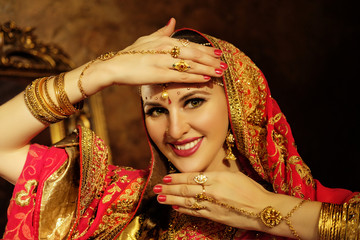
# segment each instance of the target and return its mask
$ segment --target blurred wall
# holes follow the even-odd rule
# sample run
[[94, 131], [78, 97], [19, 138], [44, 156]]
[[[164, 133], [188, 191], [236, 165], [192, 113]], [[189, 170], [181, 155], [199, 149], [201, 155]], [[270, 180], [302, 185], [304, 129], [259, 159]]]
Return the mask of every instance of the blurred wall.
[[[249, 55], [264, 73], [268, 80], [273, 96], [278, 102], [290, 123], [300, 153], [312, 170], [314, 176], [327, 186], [360, 190], [359, 179], [356, 175], [360, 167], [358, 151], [360, 147], [358, 120], [360, 116], [360, 108], [358, 100], [358, 77], [356, 73], [359, 68], [359, 18], [354, 6], [342, 1], [235, 0], [231, 1], [217, 0], [198, 1], [190, 0], [175, 1], [165, 0], [150, 1], [136, 0], [60, 0], [11, 0], [0, 0], [0, 24], [12, 19], [21, 27], [36, 27], [35, 33], [43, 43], [56, 43], [68, 53], [77, 67], [105, 52], [124, 48], [143, 35], [151, 33], [166, 24], [170, 17], [175, 17], [178, 23], [177, 27], [190, 27], [232, 42]], [[107, 119], [112, 150], [115, 161], [122, 157], [124, 165], [134, 161], [136, 167], [148, 162], [149, 156], [141, 120], [141, 111], [136, 89], [127, 87], [113, 87], [103, 91], [105, 111], [110, 114]], [[3, 214], [6, 209], [8, 198], [0, 196]], [[2, 188], [9, 192], [12, 187], [2, 182]]]

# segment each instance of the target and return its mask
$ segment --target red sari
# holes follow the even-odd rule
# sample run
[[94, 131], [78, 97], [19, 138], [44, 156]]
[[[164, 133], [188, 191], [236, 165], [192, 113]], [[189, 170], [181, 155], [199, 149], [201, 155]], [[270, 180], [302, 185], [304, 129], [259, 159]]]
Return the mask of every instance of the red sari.
[[[36, 145], [31, 146], [24, 169], [15, 187], [8, 211], [8, 221], [4, 239], [86, 239], [90, 238], [103, 239], [126, 239], [130, 237], [139, 238], [145, 235], [142, 225], [145, 221], [139, 211], [140, 203], [151, 197], [151, 189], [166, 173], [164, 162], [157, 158], [159, 154], [151, 144], [152, 160], [149, 170], [137, 170], [109, 165], [107, 155], [107, 149], [102, 140], [89, 130], [80, 128], [78, 136], [78, 147], [73, 141], [62, 143], [52, 148]], [[184, 28], [183, 32], [189, 31], [204, 36], [213, 46], [223, 50], [222, 61], [226, 62], [229, 67], [223, 78], [224, 87], [228, 102], [228, 109], [231, 126], [236, 142], [235, 152], [245, 173], [254, 179], [268, 183], [274, 192], [311, 200], [339, 204], [347, 202], [360, 202], [360, 195], [343, 189], [330, 189], [323, 186], [313, 178], [309, 169], [297, 152], [290, 127], [276, 102], [271, 96], [267, 83], [263, 74], [245, 54], [228, 42]], [[183, 224], [175, 233], [175, 239], [223, 239], [226, 226], [205, 220], [194, 228], [191, 219]], [[274, 239], [269, 235], [255, 232], [230, 229], [233, 233], [232, 239]]]

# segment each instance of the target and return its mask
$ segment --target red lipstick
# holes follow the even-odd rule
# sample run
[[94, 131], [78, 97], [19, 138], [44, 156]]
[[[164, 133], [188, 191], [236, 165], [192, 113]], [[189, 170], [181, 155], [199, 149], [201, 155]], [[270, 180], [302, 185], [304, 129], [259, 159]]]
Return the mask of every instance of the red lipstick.
[[178, 141], [170, 143], [170, 145], [172, 149], [177, 156], [183, 157], [187, 157], [195, 153], [199, 148], [202, 142], [203, 138], [204, 137], [195, 137], [197, 138], [192, 138], [186, 139], [182, 141]]

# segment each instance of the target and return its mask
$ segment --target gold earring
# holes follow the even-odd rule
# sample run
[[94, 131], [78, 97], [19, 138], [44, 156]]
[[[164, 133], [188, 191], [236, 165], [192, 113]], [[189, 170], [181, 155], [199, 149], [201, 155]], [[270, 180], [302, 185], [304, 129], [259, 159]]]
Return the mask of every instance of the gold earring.
[[230, 131], [229, 129], [226, 139], [225, 140], [225, 141], [227, 149], [226, 150], [226, 155], [225, 159], [227, 160], [236, 161], [236, 157], [235, 156], [232, 152], [232, 149], [230, 148], [234, 147], [234, 143], [235, 141], [234, 137]]

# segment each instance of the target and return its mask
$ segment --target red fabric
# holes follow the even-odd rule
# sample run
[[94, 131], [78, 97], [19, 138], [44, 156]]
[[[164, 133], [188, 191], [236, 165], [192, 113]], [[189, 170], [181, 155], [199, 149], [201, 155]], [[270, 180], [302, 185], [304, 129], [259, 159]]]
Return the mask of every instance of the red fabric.
[[[38, 234], [39, 214], [41, 201], [38, 200], [42, 198], [42, 187], [45, 180], [67, 160], [67, 154], [63, 149], [53, 148], [48, 149], [47, 147], [35, 144], [30, 146], [30, 148], [24, 168], [15, 186], [8, 210], [8, 221], [3, 239], [15, 240], [20, 239], [38, 239]], [[18, 199], [22, 201], [29, 200], [24, 206], [20, 206], [16, 201]], [[34, 183], [28, 186], [27, 183]]]

